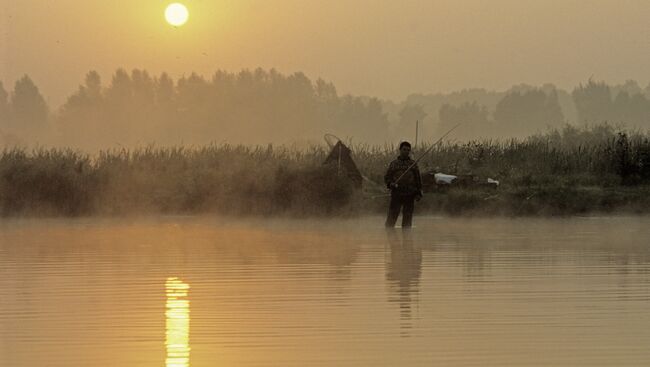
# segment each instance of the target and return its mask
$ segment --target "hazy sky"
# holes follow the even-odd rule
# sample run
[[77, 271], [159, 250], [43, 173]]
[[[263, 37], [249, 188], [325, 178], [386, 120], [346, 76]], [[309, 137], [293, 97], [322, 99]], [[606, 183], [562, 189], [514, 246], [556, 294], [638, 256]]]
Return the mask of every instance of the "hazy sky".
[[189, 7], [190, 20], [177, 30], [165, 22], [163, 12], [169, 1], [141, 0], [134, 1], [62, 0], [0, 0], [0, 79], [11, 88], [17, 77], [29, 73], [52, 106], [58, 105], [76, 88], [88, 70], [96, 69], [107, 82], [116, 67], [143, 68], [157, 74], [165, 70], [175, 77], [195, 71], [207, 75], [220, 68], [235, 72], [241, 68], [274, 67], [283, 72], [303, 71], [312, 79], [319, 77], [334, 82], [340, 92], [400, 99], [413, 92], [437, 92], [472, 87], [503, 89], [521, 82], [536, 84], [551, 82], [567, 89], [592, 77], [614, 83], [636, 78], [644, 87], [650, 78], [650, 0], [431, 0], [427, 1], [329, 0], [194, 0], [180, 1]]

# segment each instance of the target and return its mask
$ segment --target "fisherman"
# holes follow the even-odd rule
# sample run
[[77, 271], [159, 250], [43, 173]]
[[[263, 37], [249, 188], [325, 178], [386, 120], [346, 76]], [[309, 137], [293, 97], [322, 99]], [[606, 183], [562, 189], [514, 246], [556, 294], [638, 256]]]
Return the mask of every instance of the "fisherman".
[[411, 144], [404, 140], [399, 147], [400, 152], [398, 158], [391, 162], [384, 178], [384, 182], [391, 191], [391, 198], [386, 221], [386, 227], [394, 227], [401, 209], [402, 211], [402, 228], [407, 228], [411, 227], [414, 207], [414, 201], [419, 201], [422, 197], [422, 187], [421, 178], [418, 166], [414, 160], [410, 158]]

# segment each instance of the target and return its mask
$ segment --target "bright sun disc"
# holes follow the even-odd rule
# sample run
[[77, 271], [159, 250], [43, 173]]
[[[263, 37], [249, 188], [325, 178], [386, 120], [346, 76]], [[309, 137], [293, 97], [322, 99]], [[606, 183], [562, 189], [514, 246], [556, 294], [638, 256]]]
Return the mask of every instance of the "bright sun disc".
[[174, 3], [166, 7], [165, 13], [165, 17], [168, 23], [174, 26], [180, 26], [186, 23], [189, 15], [187, 8], [183, 5], [179, 3]]

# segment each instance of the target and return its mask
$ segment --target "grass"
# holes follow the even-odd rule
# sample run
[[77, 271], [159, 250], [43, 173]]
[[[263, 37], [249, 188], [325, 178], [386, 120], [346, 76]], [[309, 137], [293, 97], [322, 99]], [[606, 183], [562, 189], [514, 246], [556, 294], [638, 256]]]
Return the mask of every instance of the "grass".
[[[119, 215], [130, 213], [218, 213], [230, 215], [275, 215], [310, 216], [354, 215], [385, 212], [387, 197], [373, 198], [367, 190], [358, 193], [334, 167], [321, 166], [329, 150], [322, 145], [302, 150], [281, 147], [242, 146], [224, 144], [190, 148], [168, 147], [104, 151], [95, 156], [68, 149], [39, 149], [31, 151], [8, 147], [0, 153], [0, 212], [1, 216], [36, 215], [54, 216]], [[470, 174], [497, 179], [503, 184], [496, 190], [481, 188], [459, 188], [437, 189], [427, 194], [416, 210], [420, 213], [432, 213], [488, 215], [562, 215], [620, 211], [646, 213], [650, 211], [650, 141], [647, 134], [618, 131], [607, 124], [577, 129], [571, 126], [520, 140], [489, 140], [460, 143], [449, 142], [435, 147], [419, 163], [423, 171], [428, 169], [453, 174]], [[394, 146], [352, 145], [353, 156], [362, 173], [373, 181], [381, 184], [387, 163], [395, 157]], [[414, 149], [415, 157], [430, 147], [424, 144]], [[378, 186], [366, 185], [371, 191]]]

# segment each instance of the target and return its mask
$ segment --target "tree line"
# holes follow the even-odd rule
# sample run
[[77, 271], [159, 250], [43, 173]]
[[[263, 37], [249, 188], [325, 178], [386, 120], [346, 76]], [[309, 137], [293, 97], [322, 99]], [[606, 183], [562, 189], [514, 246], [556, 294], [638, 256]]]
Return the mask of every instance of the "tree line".
[[629, 80], [621, 85], [611, 86], [601, 81], [597, 82], [590, 79], [587, 83], [578, 85], [570, 93], [549, 84], [538, 87], [523, 84], [514, 86], [510, 90], [503, 92], [488, 91], [483, 89], [472, 89], [446, 94], [422, 95], [415, 94], [410, 96], [400, 105], [389, 105], [389, 119], [398, 119], [404, 126], [410, 123], [401, 117], [401, 112], [406, 109], [411, 110], [410, 117], [416, 116], [433, 130], [437, 135], [462, 122], [462, 124], [453, 134], [461, 139], [523, 137], [552, 129], [559, 128], [566, 124], [581, 125], [593, 125], [605, 122], [630, 128], [645, 130], [650, 128], [650, 85], [643, 90], [635, 81]]
[[174, 81], [167, 73], [152, 77], [147, 71], [136, 69], [130, 72], [119, 68], [105, 84], [95, 70], [88, 73], [84, 81], [58, 110], [50, 112], [37, 88], [28, 76], [19, 79], [11, 95], [0, 85], [0, 132], [6, 144], [13, 142], [39, 142], [91, 149], [111, 147], [152, 145], [186, 145], [228, 142], [256, 144], [277, 143], [299, 143], [309, 139], [320, 139], [324, 133], [331, 132], [370, 141], [383, 141], [387, 139], [388, 121], [378, 99], [339, 95], [333, 84], [319, 79], [313, 82], [300, 72], [285, 76], [275, 70], [244, 70], [238, 73], [218, 71], [209, 79], [194, 73]]
[[153, 76], [146, 71], [117, 69], [106, 84], [95, 70], [89, 72], [77, 90], [69, 96], [63, 105], [55, 109], [49, 107], [34, 82], [26, 75], [18, 80], [10, 92], [0, 81], [0, 145], [54, 145], [88, 149], [142, 146], [151, 144], [164, 145], [190, 145], [227, 142], [253, 144], [315, 142], [328, 132], [358, 142], [378, 144], [414, 138], [415, 122], [419, 120], [421, 140], [429, 140], [457, 124], [463, 123], [454, 135], [459, 139], [523, 137], [550, 128], [557, 128], [569, 123], [622, 123], [630, 127], [644, 129], [650, 127], [650, 87], [643, 89], [634, 80], [615, 86], [592, 80], [578, 86], [569, 93], [550, 84], [540, 86], [518, 85], [505, 92], [470, 89], [446, 94], [412, 95], [400, 103], [362, 96], [340, 95], [334, 85], [321, 79], [313, 81], [302, 73], [286, 75], [274, 70], [245, 70], [235, 73], [219, 70], [209, 78], [193, 73], [175, 80], [165, 73]]

